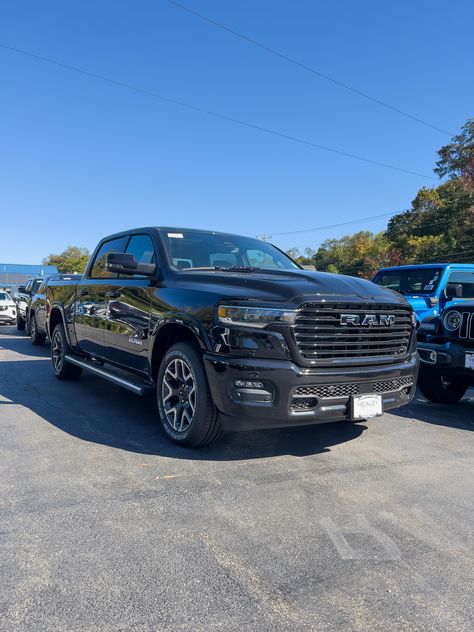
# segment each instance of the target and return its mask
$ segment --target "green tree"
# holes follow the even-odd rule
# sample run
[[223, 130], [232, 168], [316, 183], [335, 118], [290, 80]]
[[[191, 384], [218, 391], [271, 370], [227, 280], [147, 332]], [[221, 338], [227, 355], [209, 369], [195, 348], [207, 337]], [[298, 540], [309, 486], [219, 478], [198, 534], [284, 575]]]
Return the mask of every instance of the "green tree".
[[470, 119], [463, 125], [461, 134], [455, 136], [449, 144], [444, 146], [438, 151], [439, 159], [434, 170], [440, 177], [461, 178], [469, 187], [474, 188], [474, 119]]
[[90, 257], [90, 253], [88, 249], [74, 246], [68, 246], [61, 254], [51, 254], [42, 261], [43, 265], [55, 265], [60, 273], [83, 273]]

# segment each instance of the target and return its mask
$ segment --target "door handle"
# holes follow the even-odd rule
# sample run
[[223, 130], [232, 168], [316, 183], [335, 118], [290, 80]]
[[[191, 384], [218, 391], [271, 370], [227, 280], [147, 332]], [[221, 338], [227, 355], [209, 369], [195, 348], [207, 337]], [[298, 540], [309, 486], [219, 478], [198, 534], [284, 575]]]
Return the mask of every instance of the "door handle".
[[89, 294], [89, 291], [86, 289], [82, 289], [78, 290], [78, 295], [81, 296], [85, 296]]
[[120, 290], [110, 290], [106, 292], [105, 295], [108, 298], [118, 298], [122, 295], [121, 294]]

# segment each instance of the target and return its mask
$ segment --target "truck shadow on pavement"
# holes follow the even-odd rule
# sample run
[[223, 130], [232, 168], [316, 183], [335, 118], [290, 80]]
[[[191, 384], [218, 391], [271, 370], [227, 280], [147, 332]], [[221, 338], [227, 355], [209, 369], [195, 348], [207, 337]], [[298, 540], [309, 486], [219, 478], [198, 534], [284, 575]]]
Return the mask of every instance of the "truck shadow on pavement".
[[391, 414], [405, 418], [428, 423], [435, 425], [441, 425], [458, 429], [474, 431], [474, 390], [470, 389], [462, 400], [457, 404], [451, 405], [447, 405], [432, 403], [428, 401], [417, 391], [414, 399], [410, 404], [391, 411]]
[[20, 420], [22, 413], [20, 406], [34, 413], [38, 423], [44, 421], [79, 439], [133, 452], [179, 459], [227, 461], [247, 459], [258, 459], [285, 455], [304, 456], [330, 451], [331, 446], [347, 442], [360, 436], [365, 429], [365, 425], [344, 422], [296, 428], [228, 433], [218, 442], [207, 447], [196, 450], [186, 449], [172, 443], [165, 434], [161, 426], [153, 397], [140, 398], [100, 378], [84, 372], [79, 380], [70, 382], [56, 380], [51, 370], [48, 346], [33, 347], [28, 338], [10, 335], [0, 337], [0, 416], [11, 415]]

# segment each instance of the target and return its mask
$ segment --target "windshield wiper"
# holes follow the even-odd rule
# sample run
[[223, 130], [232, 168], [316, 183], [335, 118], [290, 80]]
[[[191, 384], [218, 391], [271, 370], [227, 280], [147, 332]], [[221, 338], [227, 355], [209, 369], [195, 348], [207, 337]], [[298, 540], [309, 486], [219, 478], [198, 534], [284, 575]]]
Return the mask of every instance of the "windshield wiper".
[[205, 266], [203, 267], [192, 267], [184, 268], [179, 271], [222, 271], [245, 272], [252, 272], [260, 270], [260, 268], [248, 266], [230, 266], [226, 267], [222, 266]]
[[221, 267], [218, 269], [225, 271], [250, 272], [252, 272], [260, 270], [261, 268], [249, 266], [230, 266], [228, 267]]

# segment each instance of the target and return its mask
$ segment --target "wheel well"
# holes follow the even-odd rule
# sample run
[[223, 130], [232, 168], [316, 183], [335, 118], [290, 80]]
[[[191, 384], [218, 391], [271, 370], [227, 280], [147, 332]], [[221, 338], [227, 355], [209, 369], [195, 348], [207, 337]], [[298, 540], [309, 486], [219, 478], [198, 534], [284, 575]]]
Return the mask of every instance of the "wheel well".
[[162, 325], [155, 339], [152, 355], [152, 361], [151, 366], [153, 379], [156, 379], [161, 362], [168, 349], [174, 344], [178, 342], [189, 341], [195, 344], [198, 349], [202, 348], [199, 338], [186, 326], [173, 323]]
[[49, 322], [49, 333], [52, 334], [54, 330], [54, 329], [58, 323], [62, 322], [62, 315], [59, 309], [58, 310], [57, 308], [52, 310], [50, 315]]

